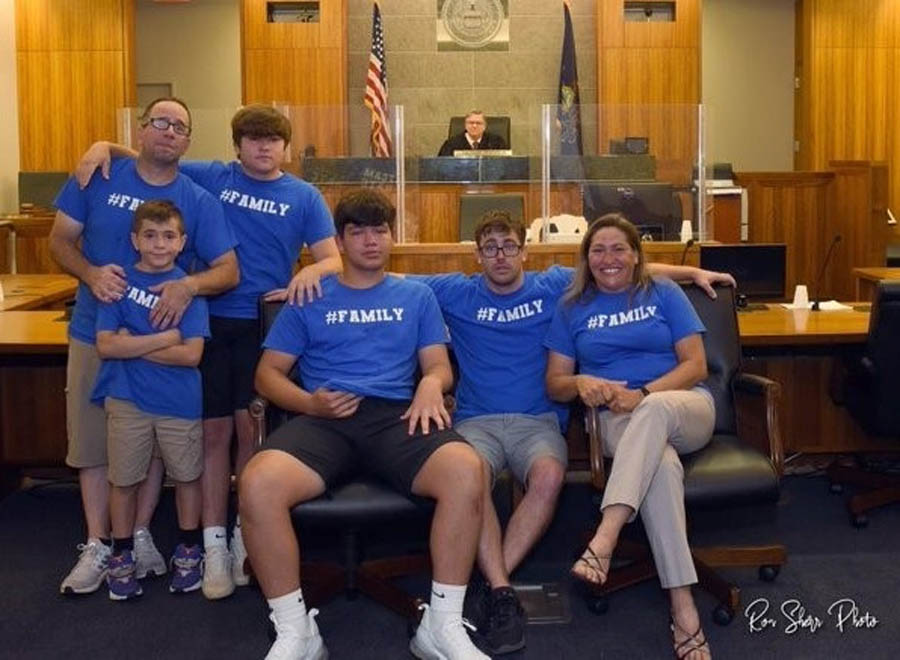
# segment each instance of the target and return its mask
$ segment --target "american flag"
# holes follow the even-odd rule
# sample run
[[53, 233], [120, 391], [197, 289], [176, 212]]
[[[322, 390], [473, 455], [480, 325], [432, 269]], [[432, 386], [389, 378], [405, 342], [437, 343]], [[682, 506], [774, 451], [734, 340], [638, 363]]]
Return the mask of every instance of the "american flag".
[[376, 157], [390, 157], [392, 153], [392, 143], [388, 118], [388, 110], [387, 101], [388, 95], [385, 58], [383, 32], [379, 7], [376, 1], [373, 8], [372, 44], [367, 73], [364, 103], [371, 111], [371, 133], [370, 137], [372, 154]]

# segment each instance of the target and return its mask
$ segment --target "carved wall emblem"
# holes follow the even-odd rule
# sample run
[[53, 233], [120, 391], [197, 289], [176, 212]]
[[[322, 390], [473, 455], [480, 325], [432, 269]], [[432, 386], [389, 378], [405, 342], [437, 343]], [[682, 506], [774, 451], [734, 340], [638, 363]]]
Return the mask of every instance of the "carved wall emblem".
[[479, 49], [506, 50], [508, 46], [508, 9], [505, 0], [438, 0], [438, 42], [439, 50], [475, 50]]

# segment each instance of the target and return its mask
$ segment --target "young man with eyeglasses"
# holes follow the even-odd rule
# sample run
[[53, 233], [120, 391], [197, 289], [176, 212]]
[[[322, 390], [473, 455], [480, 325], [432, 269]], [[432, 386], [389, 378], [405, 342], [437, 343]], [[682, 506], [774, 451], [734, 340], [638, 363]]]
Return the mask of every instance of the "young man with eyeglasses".
[[[84, 190], [70, 177], [55, 201], [58, 210], [50, 236], [50, 251], [59, 266], [81, 280], [69, 329], [69, 352], [66, 391], [68, 439], [67, 465], [78, 469], [88, 536], [76, 565], [59, 586], [62, 593], [89, 593], [95, 591], [106, 577], [110, 548], [109, 495], [106, 420], [103, 409], [89, 400], [100, 364], [95, 345], [97, 304], [119, 301], [128, 287], [125, 269], [138, 258], [130, 239], [132, 215], [144, 200], [166, 198], [182, 210], [187, 243], [175, 263], [188, 275], [159, 284], [152, 292], [159, 297], [149, 316], [155, 328], [162, 331], [177, 325], [194, 296], [217, 294], [236, 285], [240, 275], [234, 251], [236, 241], [217, 200], [178, 172], [178, 161], [190, 144], [191, 116], [186, 104], [176, 98], [159, 98], [148, 104], [140, 118], [138, 158], [114, 162], [107, 178], [94, 177]], [[147, 529], [159, 496], [163, 464], [156, 458], [138, 495], [134, 543], [138, 576], [166, 573], [166, 566]]]
[[[538, 541], [550, 523], [563, 482], [567, 460], [567, 444], [561, 433], [567, 421], [567, 408], [549, 400], [544, 383], [547, 352], [542, 344], [558, 300], [571, 280], [573, 269], [553, 266], [542, 272], [526, 272], [525, 227], [506, 211], [488, 211], [475, 228], [476, 258], [483, 272], [472, 277], [461, 274], [415, 276], [434, 290], [451, 334], [451, 341], [460, 371], [456, 392], [457, 408], [454, 415], [454, 428], [473, 445], [490, 467], [489, 480], [507, 467], [526, 489], [524, 497], [513, 512], [504, 536], [487, 485], [478, 561], [484, 579], [476, 578], [467, 595], [466, 617], [477, 627], [476, 643], [491, 656], [512, 652], [524, 647], [524, 613], [508, 578]], [[677, 279], [692, 279], [712, 295], [711, 282], [733, 281], [729, 275], [704, 271], [695, 268], [650, 264], [650, 271]]]

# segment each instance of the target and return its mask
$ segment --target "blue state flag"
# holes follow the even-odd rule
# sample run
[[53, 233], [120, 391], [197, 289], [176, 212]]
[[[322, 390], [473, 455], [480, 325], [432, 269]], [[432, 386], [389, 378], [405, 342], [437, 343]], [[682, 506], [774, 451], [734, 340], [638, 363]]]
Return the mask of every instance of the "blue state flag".
[[559, 82], [558, 103], [558, 120], [560, 128], [560, 155], [579, 155], [583, 154], [582, 143], [580, 113], [580, 104], [575, 46], [571, 17], [568, 5], [564, 2], [564, 35], [561, 58]]

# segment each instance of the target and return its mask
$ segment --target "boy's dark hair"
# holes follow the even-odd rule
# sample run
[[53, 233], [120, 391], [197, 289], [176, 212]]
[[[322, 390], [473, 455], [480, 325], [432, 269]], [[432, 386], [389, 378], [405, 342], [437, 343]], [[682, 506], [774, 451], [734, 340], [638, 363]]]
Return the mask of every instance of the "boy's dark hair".
[[514, 233], [517, 237], [520, 245], [525, 245], [526, 229], [522, 221], [512, 217], [509, 211], [505, 210], [495, 209], [486, 212], [481, 218], [475, 227], [474, 234], [476, 245], [480, 247], [482, 239], [485, 235], [493, 231]]
[[183, 235], [185, 232], [183, 217], [178, 207], [171, 201], [162, 199], [145, 201], [135, 211], [132, 224], [131, 232], [135, 234], [139, 233], [144, 220], [159, 224], [167, 222], [172, 218], [176, 218], [176, 223], [179, 233]]
[[254, 139], [272, 137], [281, 137], [287, 145], [291, 141], [292, 129], [290, 122], [283, 114], [273, 107], [261, 104], [252, 104], [242, 108], [233, 116], [231, 123], [233, 143], [239, 147], [242, 137], [248, 137]]
[[192, 117], [191, 112], [185, 101], [176, 97], [170, 96], [168, 97], [159, 97], [148, 103], [139, 118], [139, 122], [143, 127], [149, 121], [152, 110], [157, 104], [164, 102], [173, 102], [183, 107], [187, 114], [189, 127], [192, 127]]
[[351, 224], [376, 227], [386, 223], [393, 233], [395, 227], [396, 209], [389, 199], [381, 192], [372, 188], [361, 188], [361, 189], [348, 193], [339, 200], [334, 210], [334, 221], [337, 234], [343, 236], [346, 225]]

